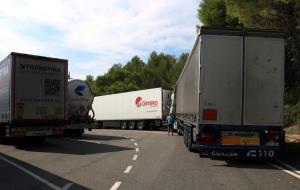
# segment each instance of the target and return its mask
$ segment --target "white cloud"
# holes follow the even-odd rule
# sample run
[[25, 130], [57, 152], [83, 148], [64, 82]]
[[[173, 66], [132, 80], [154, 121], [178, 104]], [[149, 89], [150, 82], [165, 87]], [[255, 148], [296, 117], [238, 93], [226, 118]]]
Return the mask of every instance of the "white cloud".
[[[70, 0], [66, 1], [56, 0], [41, 1], [39, 0], [16, 0], [12, 1], [0, 1], [0, 20], [1, 26], [7, 26], [0, 30], [0, 56], [4, 57], [9, 51], [18, 51], [37, 54], [60, 56], [76, 62], [70, 64], [69, 69], [81, 78], [88, 74], [102, 74], [114, 63], [120, 62], [124, 63], [130, 59], [133, 55], [138, 55], [145, 59], [152, 50], [168, 52], [168, 48], [172, 47], [172, 49], [179, 51], [189, 51], [192, 46], [196, 35], [195, 30], [195, 26], [197, 22], [196, 16], [198, 3], [193, 0], [162, 0], [158, 1], [144, 0], [112, 0], [108, 1], [90, 0]], [[55, 30], [60, 35], [52, 36], [55, 40], [44, 40], [51, 37], [51, 33], [38, 37], [22, 32], [33, 27], [46, 26]], [[92, 60], [86, 61], [78, 61], [78, 57], [67, 57], [63, 52], [78, 51], [93, 53], [97, 56]], [[77, 56], [85, 56], [81, 54]]]

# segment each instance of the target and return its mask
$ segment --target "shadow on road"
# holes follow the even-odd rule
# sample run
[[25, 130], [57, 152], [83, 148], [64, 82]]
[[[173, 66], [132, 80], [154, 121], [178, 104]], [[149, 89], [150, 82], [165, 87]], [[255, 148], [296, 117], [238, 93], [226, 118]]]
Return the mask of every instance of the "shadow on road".
[[[89, 188], [83, 186], [75, 182], [71, 181], [42, 169], [27, 163], [4, 154], [0, 153], [0, 170], [1, 168], [0, 177], [0, 189], [14, 190], [21, 189], [55, 189], [56, 186], [58, 190], [59, 189], [64, 189], [62, 188], [68, 185], [70, 190], [88, 190]], [[49, 184], [55, 186], [50, 187]], [[32, 175], [28, 174], [29, 173], [33, 173]], [[25, 170], [28, 171], [27, 172], [23, 171]], [[47, 182], [42, 182], [44, 180]], [[41, 180], [36, 179], [40, 178]]]
[[78, 139], [89, 140], [95, 140], [106, 141], [121, 140], [126, 140], [127, 138], [119, 136], [114, 136], [104, 135], [106, 136], [102, 135], [98, 135], [88, 134], [84, 134], [83, 136]]
[[66, 154], [85, 155], [102, 153], [115, 152], [123, 151], [132, 150], [131, 148], [124, 147], [106, 144], [97, 144], [93, 142], [91, 142], [81, 141], [84, 139], [76, 139], [52, 138], [48, 138], [45, 142], [41, 143], [37, 143], [22, 141], [6, 140], [5, 144], [7, 145], [11, 145], [16, 146], [17, 149], [34, 152], [42, 152], [57, 153]]
[[278, 158], [286, 163], [287, 163], [295, 168], [295, 169], [300, 170], [300, 142], [287, 142], [285, 145], [285, 147], [282, 153]]
[[239, 168], [256, 169], [277, 169], [268, 164], [264, 161], [260, 160], [249, 160], [237, 159], [235, 160], [226, 160], [226, 161], [219, 164], [215, 164], [214, 166], [219, 167], [230, 167]]

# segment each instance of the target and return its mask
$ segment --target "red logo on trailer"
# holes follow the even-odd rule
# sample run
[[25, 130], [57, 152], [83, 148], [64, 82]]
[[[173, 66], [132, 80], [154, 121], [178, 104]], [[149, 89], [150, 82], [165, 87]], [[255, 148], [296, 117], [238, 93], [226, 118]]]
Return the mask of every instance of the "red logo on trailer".
[[146, 101], [141, 98], [143, 97], [138, 97], [135, 99], [135, 103], [137, 107], [148, 106], [149, 106], [153, 107], [158, 106], [158, 101], [151, 101], [153, 100], [149, 101]]
[[141, 107], [142, 105], [142, 98], [141, 97], [137, 97], [135, 101], [135, 103], [137, 107]]

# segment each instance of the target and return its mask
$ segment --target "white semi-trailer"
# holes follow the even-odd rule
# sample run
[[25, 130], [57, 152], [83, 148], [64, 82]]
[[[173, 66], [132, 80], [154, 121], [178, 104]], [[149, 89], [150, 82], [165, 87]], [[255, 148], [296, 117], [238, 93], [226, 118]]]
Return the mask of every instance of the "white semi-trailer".
[[94, 100], [93, 107], [95, 114], [95, 120], [98, 122], [103, 122], [104, 128], [106, 123], [113, 123], [114, 127], [116, 125], [122, 129], [140, 129], [140, 130], [148, 128], [156, 129], [162, 125], [162, 122], [165, 118], [169, 111], [171, 101], [170, 101], [172, 90], [164, 90], [161, 88], [155, 88], [153, 89], [149, 89], [116, 94], [95, 97]]
[[178, 131], [184, 135], [184, 142], [189, 150], [198, 149], [202, 156], [221, 158], [234, 158], [238, 157], [249, 158], [273, 158], [281, 148], [284, 142], [283, 120], [284, 72], [284, 64], [285, 54], [283, 33], [265, 30], [235, 29], [222, 29], [202, 27], [194, 45], [193, 49], [177, 82], [173, 106], [172, 108], [176, 114]]
[[64, 126], [67, 119], [66, 99], [67, 91], [67, 74], [68, 60], [53, 58], [16, 53], [12, 53], [0, 62], [0, 137], [15, 137], [38, 136], [44, 137], [54, 135], [62, 135]]

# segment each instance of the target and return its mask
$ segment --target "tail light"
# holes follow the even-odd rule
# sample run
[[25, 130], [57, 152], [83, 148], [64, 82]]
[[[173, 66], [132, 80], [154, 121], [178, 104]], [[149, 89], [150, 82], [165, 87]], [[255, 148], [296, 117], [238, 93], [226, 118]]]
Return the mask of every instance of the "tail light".
[[53, 135], [56, 135], [54, 136], [59, 135], [57, 136], [61, 135], [64, 135], [64, 131], [63, 128], [58, 127], [54, 127], [56, 128], [53, 128]]
[[208, 130], [204, 130], [206, 131], [202, 131], [198, 137], [198, 143], [201, 144], [206, 144], [204, 145], [211, 144], [215, 144], [216, 140], [216, 135], [214, 131]]
[[266, 131], [265, 134], [265, 141], [266, 139], [265, 143], [266, 141], [265, 145], [268, 146], [279, 146], [279, 143], [280, 133], [276, 131]]
[[216, 121], [217, 119], [217, 110], [213, 109], [205, 109], [204, 108], [203, 113], [202, 117], [204, 121], [205, 120]]
[[25, 134], [25, 129], [21, 128], [12, 128], [11, 133], [12, 136], [15, 137], [24, 137], [26, 133]]

